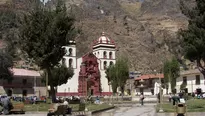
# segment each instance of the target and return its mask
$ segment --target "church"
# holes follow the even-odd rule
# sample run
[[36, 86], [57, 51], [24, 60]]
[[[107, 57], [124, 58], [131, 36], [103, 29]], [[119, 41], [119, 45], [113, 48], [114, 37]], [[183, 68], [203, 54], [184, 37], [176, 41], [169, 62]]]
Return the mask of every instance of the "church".
[[102, 34], [98, 39], [93, 42], [92, 47], [92, 52], [90, 52], [86, 54], [79, 58], [76, 57], [76, 42], [74, 41], [70, 41], [70, 43], [68, 46], [64, 46], [66, 50], [66, 53], [62, 60], [62, 64], [63, 63], [68, 67], [69, 67], [73, 68], [74, 74], [72, 78], [67, 81], [67, 83], [57, 87], [57, 91], [56, 95], [60, 97], [67, 96], [85, 96], [89, 95], [100, 96], [111, 95], [112, 93], [111, 85], [108, 84], [108, 80], [107, 80], [105, 71], [108, 66], [111, 65], [115, 64], [116, 60], [116, 47], [115, 42], [106, 36], [104, 32], [102, 32]]

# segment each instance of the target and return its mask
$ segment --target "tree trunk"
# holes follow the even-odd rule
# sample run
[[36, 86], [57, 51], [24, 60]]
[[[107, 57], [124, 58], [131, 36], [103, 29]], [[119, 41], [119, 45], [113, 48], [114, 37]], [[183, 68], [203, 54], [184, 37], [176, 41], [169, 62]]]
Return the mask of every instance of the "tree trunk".
[[51, 93], [52, 101], [54, 104], [56, 101], [56, 93], [54, 87], [52, 83], [52, 76], [50, 68], [49, 67], [45, 70], [47, 70], [48, 78], [48, 84], [50, 85], [50, 89]]
[[124, 93], [124, 86], [119, 87], [121, 88], [121, 95], [123, 99]]
[[52, 103], [56, 103], [56, 93], [53, 85], [50, 85], [51, 91]]

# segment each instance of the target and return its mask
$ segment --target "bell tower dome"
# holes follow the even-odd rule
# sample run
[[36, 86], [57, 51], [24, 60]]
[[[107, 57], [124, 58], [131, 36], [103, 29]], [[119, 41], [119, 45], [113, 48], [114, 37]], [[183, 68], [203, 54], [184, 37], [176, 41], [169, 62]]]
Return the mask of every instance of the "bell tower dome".
[[100, 61], [100, 70], [105, 70], [108, 66], [113, 64], [115, 63], [115, 59], [116, 59], [115, 55], [116, 49], [115, 51], [116, 46], [114, 41], [112, 40], [107, 36], [106, 36], [105, 32], [102, 32], [101, 36], [95, 41], [93, 43], [93, 53]]

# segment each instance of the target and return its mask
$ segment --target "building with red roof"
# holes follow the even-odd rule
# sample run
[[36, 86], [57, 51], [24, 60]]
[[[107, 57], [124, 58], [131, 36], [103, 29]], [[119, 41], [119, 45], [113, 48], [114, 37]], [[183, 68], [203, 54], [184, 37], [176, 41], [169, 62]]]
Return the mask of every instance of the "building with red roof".
[[0, 85], [0, 94], [7, 94], [9, 96], [34, 96], [34, 95], [39, 97], [41, 96], [45, 96], [46, 94], [46, 87], [44, 83], [42, 83], [42, 77], [41, 77], [39, 72], [34, 70], [20, 69], [14, 68], [12, 69], [13, 73], [13, 81], [1, 80]]
[[[135, 78], [135, 82], [136, 94], [139, 95], [142, 93], [145, 95], [154, 95], [158, 94], [160, 89], [159, 90], [160, 84], [160, 79], [162, 84], [163, 84], [164, 80], [164, 75], [162, 74], [145, 74], [147, 75], [142, 75], [137, 78]], [[164, 95], [166, 92], [166, 91], [164, 88], [163, 91]]]

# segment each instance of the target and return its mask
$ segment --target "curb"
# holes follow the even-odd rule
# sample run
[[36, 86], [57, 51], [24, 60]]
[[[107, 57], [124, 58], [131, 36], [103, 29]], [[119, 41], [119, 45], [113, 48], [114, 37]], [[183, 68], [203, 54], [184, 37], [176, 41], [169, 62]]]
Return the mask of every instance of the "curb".
[[111, 107], [99, 110], [93, 111], [90, 113], [94, 114], [102, 112], [108, 110], [113, 109], [117, 106], [113, 106]]

